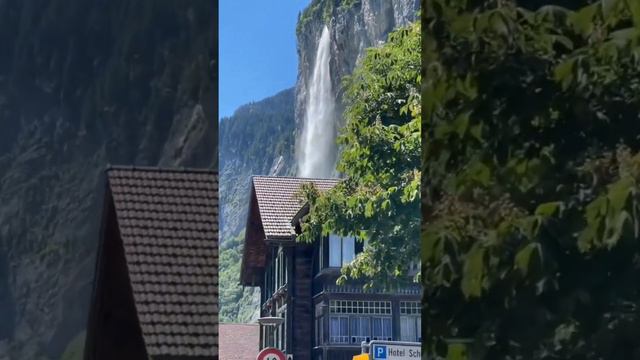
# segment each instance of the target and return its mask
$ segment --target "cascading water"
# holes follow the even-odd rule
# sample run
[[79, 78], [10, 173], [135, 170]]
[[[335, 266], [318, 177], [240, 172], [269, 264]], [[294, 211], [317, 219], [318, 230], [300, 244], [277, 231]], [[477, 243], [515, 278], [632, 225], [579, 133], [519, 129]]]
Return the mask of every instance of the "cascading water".
[[302, 138], [298, 155], [298, 175], [302, 177], [330, 177], [334, 172], [336, 150], [335, 109], [335, 103], [330, 74], [330, 36], [328, 28], [324, 26], [318, 46], [312, 77], [310, 83], [305, 116], [303, 125]]

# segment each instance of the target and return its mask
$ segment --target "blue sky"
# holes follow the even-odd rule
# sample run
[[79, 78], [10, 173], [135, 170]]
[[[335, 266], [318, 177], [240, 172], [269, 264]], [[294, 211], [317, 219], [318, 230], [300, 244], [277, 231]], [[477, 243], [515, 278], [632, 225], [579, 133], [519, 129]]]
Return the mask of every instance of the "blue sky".
[[294, 86], [297, 74], [297, 59], [295, 30], [298, 14], [309, 4], [310, 0], [220, 0], [219, 11], [219, 108], [220, 118], [231, 115], [239, 106], [252, 101], [257, 101], [275, 94], [279, 91]]

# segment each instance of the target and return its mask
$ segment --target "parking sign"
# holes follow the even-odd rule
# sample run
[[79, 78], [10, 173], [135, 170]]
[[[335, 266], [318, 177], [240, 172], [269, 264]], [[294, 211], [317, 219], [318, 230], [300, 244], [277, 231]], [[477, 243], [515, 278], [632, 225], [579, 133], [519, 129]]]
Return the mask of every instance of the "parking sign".
[[372, 341], [369, 345], [371, 360], [421, 360], [421, 343], [384, 341]]
[[387, 359], [387, 347], [383, 345], [375, 345], [374, 348], [374, 359]]

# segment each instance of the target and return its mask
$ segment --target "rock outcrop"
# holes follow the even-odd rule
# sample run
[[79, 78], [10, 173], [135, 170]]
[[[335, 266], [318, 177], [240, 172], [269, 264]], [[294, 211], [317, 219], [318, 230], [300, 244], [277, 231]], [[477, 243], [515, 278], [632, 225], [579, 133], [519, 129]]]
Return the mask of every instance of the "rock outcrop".
[[221, 235], [222, 242], [240, 232], [245, 227], [249, 191], [250, 175], [291, 175], [295, 166], [293, 157], [294, 121], [294, 89], [290, 88], [263, 100], [241, 106], [232, 116], [222, 119], [220, 123], [220, 171]]
[[211, 1], [125, 1], [10, 0], [0, 2], [0, 188], [0, 359], [59, 359], [67, 346], [85, 327], [101, 216], [105, 169], [108, 164], [217, 167], [217, 117], [214, 99], [217, 95], [215, 53], [217, 37], [211, 20], [217, 10]]
[[221, 230], [220, 319], [225, 322], [249, 322], [257, 317], [260, 304], [256, 289], [243, 289], [239, 284], [242, 243], [244, 239], [243, 230], [246, 223], [250, 179], [251, 175], [293, 175], [295, 169], [294, 150], [293, 146], [295, 129], [294, 112], [294, 89], [290, 88], [263, 100], [239, 107], [232, 116], [222, 119], [220, 123], [220, 178]]
[[336, 120], [339, 128], [343, 123], [340, 115], [343, 111], [341, 83], [344, 76], [351, 74], [357, 62], [362, 56], [366, 48], [377, 46], [385, 42], [388, 34], [394, 29], [407, 24], [417, 19], [420, 6], [420, 0], [314, 0], [300, 16], [297, 29], [298, 67], [298, 74], [296, 86], [296, 94], [295, 117], [299, 133], [306, 109], [309, 85], [318, 44], [323, 27], [327, 25], [330, 31], [331, 43], [330, 63], [332, 83], [338, 106]]
[[[333, 89], [339, 89], [336, 93], [337, 115], [342, 113], [340, 85], [342, 77], [352, 72], [366, 48], [384, 43], [389, 32], [416, 19], [420, 5], [419, 0], [313, 0], [298, 20], [297, 33], [299, 65], [296, 87], [259, 102], [243, 106], [231, 117], [222, 120], [220, 133], [221, 207], [221, 234], [222, 244], [221, 263], [231, 267], [221, 269], [221, 316], [226, 321], [247, 321], [259, 305], [253, 291], [243, 290], [237, 285], [241, 246], [241, 239], [237, 237], [244, 227], [246, 218], [249, 176], [257, 174], [282, 175], [295, 175], [297, 168], [295, 156], [295, 141], [299, 140], [306, 107], [310, 78], [312, 73], [319, 39], [324, 26], [328, 25], [331, 35], [331, 57], [330, 61]], [[339, 115], [336, 119], [339, 127], [343, 123]]]

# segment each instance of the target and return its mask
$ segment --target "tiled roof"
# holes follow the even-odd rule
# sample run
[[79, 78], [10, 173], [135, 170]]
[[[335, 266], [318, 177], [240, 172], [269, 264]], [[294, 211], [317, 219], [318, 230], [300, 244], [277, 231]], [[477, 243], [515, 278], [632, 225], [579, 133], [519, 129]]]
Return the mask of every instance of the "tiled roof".
[[107, 170], [109, 187], [113, 197], [119, 229], [123, 242], [129, 277], [132, 284], [134, 301], [147, 351], [151, 358], [163, 356], [195, 356], [213, 358], [218, 355], [217, 335], [218, 295], [217, 289], [218, 275], [218, 178], [216, 172], [197, 170], [175, 170], [151, 168], [124, 168], [118, 167]]
[[227, 360], [255, 360], [259, 350], [259, 324], [220, 324], [220, 359]]
[[325, 191], [331, 188], [337, 184], [340, 179], [319, 179], [269, 176], [254, 176], [252, 179], [258, 204], [261, 219], [266, 238], [291, 238], [293, 231], [291, 222], [295, 215], [303, 207], [304, 202], [296, 196], [300, 189], [303, 183], [312, 183], [321, 191]]

